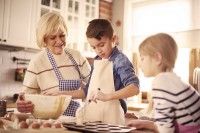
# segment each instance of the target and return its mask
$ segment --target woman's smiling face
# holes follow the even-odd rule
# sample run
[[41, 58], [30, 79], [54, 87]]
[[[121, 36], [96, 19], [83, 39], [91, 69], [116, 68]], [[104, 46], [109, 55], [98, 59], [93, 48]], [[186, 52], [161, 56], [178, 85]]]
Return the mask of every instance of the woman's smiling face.
[[65, 48], [66, 42], [66, 37], [65, 33], [61, 30], [60, 29], [57, 31], [52, 33], [45, 37], [44, 42], [45, 40], [46, 46], [53, 54], [59, 55], [57, 54], [62, 54], [63, 50], [64, 46]]

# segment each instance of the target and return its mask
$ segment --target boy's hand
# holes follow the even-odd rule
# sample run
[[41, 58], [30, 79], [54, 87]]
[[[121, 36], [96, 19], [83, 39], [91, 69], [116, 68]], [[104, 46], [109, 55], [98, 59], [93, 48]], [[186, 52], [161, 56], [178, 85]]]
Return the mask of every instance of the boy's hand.
[[105, 102], [110, 100], [110, 95], [108, 94], [103, 93], [98, 87], [98, 91], [96, 93], [92, 93], [91, 96], [91, 98], [90, 99], [95, 102], [97, 102], [97, 100], [99, 100]]
[[110, 95], [108, 94], [106, 94], [100, 91], [99, 90], [94, 98], [97, 100], [99, 100], [105, 102], [110, 100]]

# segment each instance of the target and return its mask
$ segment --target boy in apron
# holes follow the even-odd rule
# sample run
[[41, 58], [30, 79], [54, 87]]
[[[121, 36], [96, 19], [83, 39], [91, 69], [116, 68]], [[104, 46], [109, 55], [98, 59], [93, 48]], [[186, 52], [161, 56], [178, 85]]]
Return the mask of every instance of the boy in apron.
[[115, 45], [116, 40], [116, 36], [113, 35], [113, 29], [110, 22], [104, 19], [95, 19], [90, 21], [86, 33], [87, 38], [90, 45], [93, 48], [97, 55], [94, 62], [89, 82], [86, 86], [85, 92], [87, 96], [86, 100], [93, 100], [86, 106], [85, 117], [85, 121], [101, 121], [106, 123], [119, 124], [124, 124], [124, 115], [127, 111], [126, 103], [124, 99], [139, 94], [139, 82], [138, 78], [135, 74], [134, 68], [132, 64], [126, 56], [118, 50], [118, 49]]

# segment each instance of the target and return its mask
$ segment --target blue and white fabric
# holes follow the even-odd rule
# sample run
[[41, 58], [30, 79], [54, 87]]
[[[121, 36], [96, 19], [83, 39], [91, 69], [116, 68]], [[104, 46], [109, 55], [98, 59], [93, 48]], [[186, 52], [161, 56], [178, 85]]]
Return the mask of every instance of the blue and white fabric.
[[[79, 89], [79, 88], [81, 84], [81, 79], [73, 80], [64, 80], [61, 73], [58, 68], [54, 58], [52, 54], [50, 53], [48, 49], [45, 51], [47, 51], [47, 55], [50, 62], [52, 66], [57, 78], [59, 82], [59, 90], [62, 91], [71, 91]], [[79, 102], [72, 100], [71, 101], [69, 105], [63, 114], [63, 115], [70, 116], [75, 116], [76, 112], [76, 111], [80, 105]], [[65, 50], [66, 54], [70, 57], [69, 58], [75, 67], [77, 69], [76, 66], [78, 66], [74, 59], [72, 60], [73, 57], [72, 56], [69, 52], [68, 55], [66, 51]], [[81, 78], [80, 72], [81, 71], [77, 70], [78, 72]]]

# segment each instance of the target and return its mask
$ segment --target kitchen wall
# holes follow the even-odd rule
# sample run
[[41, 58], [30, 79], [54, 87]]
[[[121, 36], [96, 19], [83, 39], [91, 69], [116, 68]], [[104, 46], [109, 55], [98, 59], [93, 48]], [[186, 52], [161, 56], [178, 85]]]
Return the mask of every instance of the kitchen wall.
[[99, 3], [99, 18], [101, 18], [111, 20], [112, 18], [112, 4], [113, 6], [112, 1], [110, 1], [100, 0]]
[[99, 18], [107, 19], [111, 21], [112, 22], [115, 33], [118, 37], [118, 45], [119, 43], [118, 48], [122, 50], [123, 50], [123, 29], [124, 25], [123, 27], [124, 11], [124, 0], [100, 0], [99, 3]]
[[21, 86], [22, 88], [22, 82], [18, 81], [15, 81], [15, 72], [16, 68], [28, 67], [26, 66], [28, 65], [21, 65], [16, 63], [18, 62], [13, 62], [12, 58], [15, 56], [15, 57], [25, 59], [29, 59], [35, 54], [34, 52], [16, 51], [0, 50], [0, 98], [1, 98], [5, 96], [11, 96], [15, 93], [21, 92], [20, 91]]
[[112, 5], [113, 3], [112, 12], [112, 22], [114, 25], [114, 29], [117, 36], [118, 36], [119, 47], [122, 51], [124, 49], [123, 44], [124, 46], [123, 40], [123, 36], [124, 36], [123, 32], [124, 28], [124, 21], [123, 23], [124, 17], [124, 0], [113, 0]]

